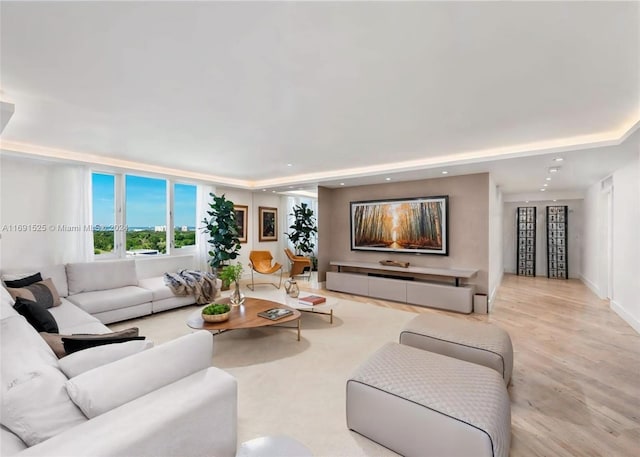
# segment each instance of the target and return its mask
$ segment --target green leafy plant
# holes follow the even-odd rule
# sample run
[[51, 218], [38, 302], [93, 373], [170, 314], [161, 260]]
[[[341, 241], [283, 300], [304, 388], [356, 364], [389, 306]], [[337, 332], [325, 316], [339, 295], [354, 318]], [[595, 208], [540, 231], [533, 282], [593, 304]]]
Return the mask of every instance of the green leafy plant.
[[241, 246], [238, 234], [238, 227], [234, 210], [234, 203], [226, 199], [224, 194], [219, 197], [210, 192], [213, 201], [209, 204], [210, 210], [206, 212], [210, 217], [203, 220], [205, 226], [203, 231], [209, 235], [208, 243], [214, 248], [209, 253], [210, 259], [209, 263], [215, 272], [221, 266], [225, 264], [229, 261], [238, 257]]
[[215, 315], [222, 314], [226, 313], [230, 311], [230, 306], [226, 304], [210, 304], [202, 310], [202, 314], [209, 315]]
[[294, 246], [297, 255], [307, 255], [312, 254], [315, 246], [314, 240], [317, 233], [316, 219], [313, 212], [306, 203], [302, 203], [293, 207], [293, 213], [288, 214], [294, 217], [294, 223], [289, 227], [290, 232], [285, 234], [290, 240]]
[[242, 264], [238, 263], [239, 264], [225, 266], [222, 270], [218, 275], [218, 278], [222, 280], [225, 287], [228, 287], [232, 282], [236, 282], [240, 280], [243, 270]]

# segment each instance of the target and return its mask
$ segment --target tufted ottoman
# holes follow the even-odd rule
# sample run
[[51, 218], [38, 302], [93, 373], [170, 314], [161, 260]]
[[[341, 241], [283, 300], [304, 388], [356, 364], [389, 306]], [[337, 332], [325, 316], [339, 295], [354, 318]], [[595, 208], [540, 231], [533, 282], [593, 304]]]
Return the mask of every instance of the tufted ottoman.
[[504, 330], [494, 325], [480, 322], [473, 322], [458, 318], [433, 314], [420, 314], [414, 318], [405, 326], [400, 335], [400, 343], [433, 352], [482, 365], [492, 368], [502, 375], [506, 386], [510, 383], [513, 365], [513, 350], [511, 340], [508, 333]]
[[502, 377], [494, 370], [475, 364], [395, 343], [388, 343], [371, 356], [354, 374], [347, 382], [346, 403], [347, 422], [348, 428], [404, 456], [435, 457], [443, 456], [508, 457], [510, 445], [510, 400]]

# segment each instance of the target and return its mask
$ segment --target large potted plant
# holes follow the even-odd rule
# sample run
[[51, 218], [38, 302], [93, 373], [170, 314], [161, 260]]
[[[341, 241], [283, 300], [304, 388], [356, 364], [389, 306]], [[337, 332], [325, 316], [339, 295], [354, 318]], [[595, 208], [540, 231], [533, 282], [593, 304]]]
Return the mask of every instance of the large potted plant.
[[313, 255], [315, 244], [315, 237], [317, 233], [316, 219], [312, 210], [306, 203], [302, 203], [293, 207], [293, 212], [288, 214], [294, 218], [293, 224], [289, 226], [290, 232], [285, 234], [293, 244], [297, 255], [303, 255], [310, 256], [313, 264], [315, 264], [315, 259]]
[[229, 261], [237, 258], [241, 247], [240, 241], [238, 235], [238, 227], [234, 210], [234, 203], [226, 199], [224, 194], [219, 197], [212, 193], [210, 193], [212, 200], [209, 204], [210, 210], [206, 212], [210, 217], [204, 219], [203, 223], [205, 224], [204, 231], [208, 234], [209, 238], [208, 243], [213, 247], [209, 252], [210, 259], [209, 263], [215, 273], [222, 266], [228, 264]]

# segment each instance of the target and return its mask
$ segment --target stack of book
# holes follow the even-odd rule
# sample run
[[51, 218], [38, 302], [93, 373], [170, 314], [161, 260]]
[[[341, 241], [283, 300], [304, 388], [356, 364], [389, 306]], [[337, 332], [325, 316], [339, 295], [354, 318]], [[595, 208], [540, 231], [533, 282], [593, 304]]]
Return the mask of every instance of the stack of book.
[[326, 298], [321, 296], [315, 295], [308, 295], [310, 296], [299, 297], [299, 303], [305, 305], [318, 305], [326, 302]]

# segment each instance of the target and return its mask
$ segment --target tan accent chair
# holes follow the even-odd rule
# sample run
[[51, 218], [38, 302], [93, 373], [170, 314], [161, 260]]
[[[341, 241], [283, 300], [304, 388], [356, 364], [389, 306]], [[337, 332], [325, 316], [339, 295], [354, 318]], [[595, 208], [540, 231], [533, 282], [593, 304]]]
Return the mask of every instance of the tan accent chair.
[[311, 260], [307, 257], [295, 255], [290, 249], [286, 248], [285, 247], [284, 251], [287, 257], [290, 262], [290, 270], [289, 274], [292, 279], [295, 276], [299, 276], [304, 274], [305, 267], [307, 268], [309, 273], [306, 279], [310, 279], [312, 268]]
[[[250, 260], [249, 264], [251, 271], [251, 285], [246, 286], [253, 291], [256, 284], [270, 284], [279, 289], [282, 283], [282, 276], [283, 272], [282, 265], [276, 262], [272, 264], [273, 258], [270, 251], [254, 251], [256, 250], [250, 252], [249, 258]], [[254, 283], [254, 271], [261, 274], [271, 275], [280, 270], [280, 281], [278, 285], [274, 283]]]

